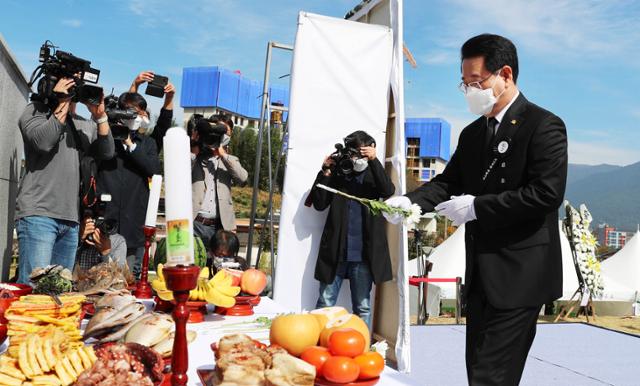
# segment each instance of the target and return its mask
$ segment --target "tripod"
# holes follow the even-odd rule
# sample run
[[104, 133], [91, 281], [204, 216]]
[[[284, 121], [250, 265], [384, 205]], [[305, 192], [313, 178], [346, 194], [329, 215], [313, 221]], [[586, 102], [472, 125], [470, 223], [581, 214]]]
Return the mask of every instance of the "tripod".
[[[433, 264], [427, 259], [433, 248], [429, 247], [423, 248], [422, 233], [423, 232], [414, 227], [414, 238], [416, 257], [418, 261], [418, 277], [423, 278], [428, 278], [429, 273], [432, 269]], [[420, 282], [418, 286], [418, 306], [417, 325], [425, 325], [429, 317], [427, 308], [428, 288], [428, 282]], [[429, 248], [428, 252], [424, 249]]]

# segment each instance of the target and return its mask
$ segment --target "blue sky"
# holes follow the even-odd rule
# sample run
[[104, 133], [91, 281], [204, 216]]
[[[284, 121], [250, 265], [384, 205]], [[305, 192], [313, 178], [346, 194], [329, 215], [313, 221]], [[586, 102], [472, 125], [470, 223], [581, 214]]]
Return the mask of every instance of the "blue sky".
[[[416, 70], [405, 64], [405, 105], [407, 117], [443, 117], [453, 124], [452, 145], [456, 144], [459, 131], [475, 117], [466, 111], [464, 98], [456, 87], [459, 82], [459, 47], [469, 37], [485, 32], [502, 34], [513, 40], [519, 51], [520, 67], [519, 88], [529, 99], [563, 118], [568, 127], [571, 162], [593, 164], [607, 163], [624, 165], [640, 161], [640, 49], [640, 1], [584, 1], [553, 0], [527, 1], [499, 0], [476, 2], [460, 0], [405, 0], [405, 41], [418, 63]], [[139, 71], [149, 69], [170, 77], [179, 89], [182, 68], [186, 66], [219, 65], [235, 70], [255, 79], [262, 79], [266, 44], [268, 40], [292, 44], [295, 36], [297, 13], [302, 10], [341, 18], [358, 1], [344, 0], [272, 0], [268, 1], [194, 0], [124, 0], [99, 2], [74, 0], [46, 1], [4, 0], [0, 14], [0, 30], [26, 73], [30, 74], [37, 62], [38, 48], [47, 38], [65, 50], [92, 61], [93, 65], [102, 70], [100, 83], [107, 89], [115, 88], [116, 93], [124, 91]], [[287, 53], [276, 52], [272, 77], [288, 74], [291, 56]], [[160, 100], [148, 97], [153, 110], [159, 110]]]

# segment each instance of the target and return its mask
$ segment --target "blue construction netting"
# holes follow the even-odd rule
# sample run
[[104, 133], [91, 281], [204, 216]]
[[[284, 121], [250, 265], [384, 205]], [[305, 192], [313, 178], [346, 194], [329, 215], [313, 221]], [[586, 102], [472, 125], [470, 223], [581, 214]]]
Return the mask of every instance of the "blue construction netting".
[[[263, 83], [246, 78], [235, 72], [215, 66], [213, 67], [198, 67], [184, 68], [183, 73], [181, 97], [181, 107], [186, 108], [201, 107], [217, 107], [242, 116], [253, 119], [259, 119], [262, 101]], [[269, 89], [272, 103], [277, 102], [289, 107], [289, 86], [273, 85]]]
[[450, 144], [451, 126], [447, 121], [440, 118], [407, 118], [405, 121], [405, 141], [409, 138], [420, 138], [420, 143], [419, 156], [422, 158], [426, 157], [443, 159], [444, 161], [448, 161], [450, 157]]

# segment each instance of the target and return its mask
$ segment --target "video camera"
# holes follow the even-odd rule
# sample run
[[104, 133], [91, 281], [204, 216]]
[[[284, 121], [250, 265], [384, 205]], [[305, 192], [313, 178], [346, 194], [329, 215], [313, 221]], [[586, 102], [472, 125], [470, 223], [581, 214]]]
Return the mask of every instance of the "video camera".
[[189, 121], [187, 129], [189, 135], [194, 130], [198, 132], [199, 140], [199, 145], [206, 145], [205, 148], [216, 148], [220, 147], [222, 138], [227, 132], [227, 127], [225, 124], [218, 122], [213, 122], [199, 114], [194, 114]]
[[70, 90], [70, 94], [72, 101], [96, 105], [100, 103], [103, 93], [102, 87], [97, 86], [100, 70], [91, 67], [91, 62], [87, 60], [79, 58], [70, 53], [58, 50], [48, 39], [40, 48], [39, 59], [40, 65], [33, 71], [28, 87], [32, 87], [36, 80], [40, 79], [37, 86], [37, 93], [32, 98], [39, 99], [46, 103], [52, 100], [56, 96], [53, 90], [58, 81], [63, 78], [73, 78], [76, 85]]
[[117, 140], [125, 140], [129, 135], [129, 128], [126, 124], [127, 120], [135, 119], [138, 115], [135, 109], [130, 108], [124, 109], [119, 108], [118, 99], [114, 94], [112, 94], [105, 97], [104, 101], [105, 107], [105, 111], [107, 115], [110, 128], [114, 139]]
[[354, 165], [353, 158], [360, 158], [360, 151], [356, 148], [349, 146], [345, 146], [339, 143], [335, 145], [336, 151], [329, 156], [335, 162], [335, 166], [331, 167], [332, 171], [338, 173], [336, 174], [348, 175], [352, 173], [354, 169]]
[[[94, 219], [95, 228], [100, 230], [100, 234], [108, 236], [117, 233], [117, 221], [112, 219], [105, 219], [106, 206], [111, 200], [111, 194], [101, 194], [96, 202], [92, 206], [84, 208], [84, 217], [88, 216]], [[89, 235], [87, 239], [93, 242], [93, 235]]]

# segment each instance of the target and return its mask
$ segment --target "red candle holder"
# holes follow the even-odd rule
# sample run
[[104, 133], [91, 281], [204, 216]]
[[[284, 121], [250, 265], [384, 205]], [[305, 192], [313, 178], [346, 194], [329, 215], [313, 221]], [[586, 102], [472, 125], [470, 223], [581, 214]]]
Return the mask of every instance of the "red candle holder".
[[152, 289], [148, 281], [149, 257], [149, 250], [151, 245], [151, 241], [156, 232], [156, 227], [146, 226], [143, 226], [143, 230], [145, 238], [145, 242], [144, 246], [145, 250], [141, 270], [141, 275], [134, 292], [134, 297], [141, 299], [148, 299], [152, 298]]
[[176, 325], [171, 365], [172, 371], [171, 386], [186, 386], [188, 379], [186, 374], [188, 369], [188, 355], [186, 329], [186, 325], [190, 312], [186, 305], [189, 295], [190, 290], [196, 288], [197, 282], [200, 272], [200, 267], [193, 265], [186, 266], [182, 265], [168, 266], [163, 269], [163, 272], [168, 290], [173, 291], [174, 299], [176, 303], [172, 315]]

